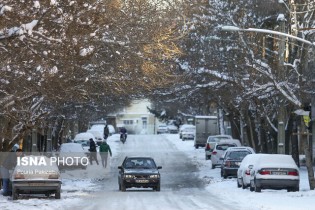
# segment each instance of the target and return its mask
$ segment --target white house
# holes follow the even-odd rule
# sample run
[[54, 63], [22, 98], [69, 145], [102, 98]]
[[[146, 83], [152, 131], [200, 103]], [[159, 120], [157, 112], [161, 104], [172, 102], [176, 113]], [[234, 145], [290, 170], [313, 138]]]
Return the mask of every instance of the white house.
[[151, 103], [147, 100], [135, 100], [130, 106], [125, 108], [121, 111], [117, 113], [116, 114], [116, 124], [117, 128], [124, 127], [128, 130], [128, 133], [135, 134], [154, 134], [156, 131], [156, 126], [157, 122], [155, 116], [148, 111], [147, 107], [151, 108]]

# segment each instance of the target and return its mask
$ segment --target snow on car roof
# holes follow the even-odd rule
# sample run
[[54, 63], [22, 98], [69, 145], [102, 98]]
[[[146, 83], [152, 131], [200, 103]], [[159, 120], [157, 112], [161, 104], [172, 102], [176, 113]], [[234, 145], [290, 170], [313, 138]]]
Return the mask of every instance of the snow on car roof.
[[94, 130], [103, 131], [103, 130], [105, 126], [104, 124], [95, 124], [97, 125], [92, 125], [90, 129], [90, 130]]
[[256, 167], [279, 167], [283, 168], [288, 167], [292, 167], [298, 169], [297, 165], [296, 164], [291, 155], [275, 154], [265, 154], [267, 155], [263, 155], [258, 158], [256, 164], [255, 162]]
[[81, 144], [75, 143], [63, 143], [62, 145], [61, 143], [60, 151], [63, 152], [82, 152], [84, 150]]
[[79, 133], [75, 136], [74, 140], [89, 140], [90, 138], [94, 139], [95, 137], [92, 133], [86, 132], [82, 132], [84, 133]]

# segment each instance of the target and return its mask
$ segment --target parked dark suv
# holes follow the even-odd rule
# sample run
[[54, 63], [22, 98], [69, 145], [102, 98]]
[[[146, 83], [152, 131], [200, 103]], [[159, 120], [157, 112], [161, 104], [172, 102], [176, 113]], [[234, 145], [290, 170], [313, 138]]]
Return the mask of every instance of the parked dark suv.
[[120, 169], [118, 177], [119, 190], [124, 191], [128, 188], [134, 187], [141, 188], [153, 188], [153, 190], [160, 191], [160, 174], [158, 169], [163, 168], [160, 166], [156, 166], [154, 159], [150, 157], [126, 157], [123, 162], [121, 166], [118, 166], [118, 169]]
[[256, 152], [250, 147], [229, 147], [225, 152], [222, 159], [223, 161], [221, 165], [221, 178], [222, 176], [225, 180], [228, 176], [232, 176], [237, 177], [237, 171], [242, 161], [246, 155], [250, 154], [254, 154]]

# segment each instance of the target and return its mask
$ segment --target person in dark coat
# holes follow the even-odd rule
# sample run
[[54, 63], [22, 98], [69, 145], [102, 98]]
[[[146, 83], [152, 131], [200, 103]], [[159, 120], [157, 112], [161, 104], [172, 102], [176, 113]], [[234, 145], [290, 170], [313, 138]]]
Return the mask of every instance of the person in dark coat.
[[120, 130], [120, 138], [121, 140], [124, 134], [125, 136], [125, 141], [127, 138], [127, 129], [124, 127], [123, 126]]
[[112, 152], [110, 147], [107, 143], [105, 139], [101, 144], [100, 146], [99, 153], [100, 151], [101, 160], [103, 167], [106, 168], [107, 166], [108, 152], [110, 155], [111, 156], [112, 156]]
[[109, 134], [109, 129], [107, 125], [105, 125], [104, 130], [104, 139], [106, 140], [108, 138]]
[[92, 161], [95, 160], [98, 166], [99, 164], [97, 158], [96, 145], [93, 139], [91, 138], [89, 139], [90, 143], [90, 150], [89, 148], [90, 154], [90, 163], [92, 166]]
[[11, 196], [12, 194], [12, 190], [10, 187], [10, 170], [13, 170], [15, 167], [17, 163], [17, 157], [23, 156], [22, 155], [22, 150], [20, 149], [16, 149], [15, 151], [13, 150], [10, 151], [6, 158], [3, 162], [0, 168], [1, 175], [2, 179], [3, 191], [3, 196]]

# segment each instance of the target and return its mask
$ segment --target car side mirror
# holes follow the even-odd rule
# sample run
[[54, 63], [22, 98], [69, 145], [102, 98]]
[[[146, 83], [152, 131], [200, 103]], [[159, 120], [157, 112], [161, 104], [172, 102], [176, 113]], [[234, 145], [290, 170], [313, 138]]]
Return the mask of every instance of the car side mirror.
[[157, 169], [162, 169], [162, 166], [158, 166]]
[[122, 166], [118, 166], [118, 169], [122, 170]]

